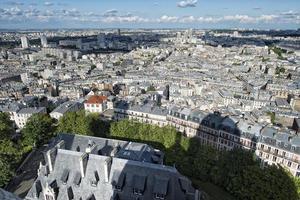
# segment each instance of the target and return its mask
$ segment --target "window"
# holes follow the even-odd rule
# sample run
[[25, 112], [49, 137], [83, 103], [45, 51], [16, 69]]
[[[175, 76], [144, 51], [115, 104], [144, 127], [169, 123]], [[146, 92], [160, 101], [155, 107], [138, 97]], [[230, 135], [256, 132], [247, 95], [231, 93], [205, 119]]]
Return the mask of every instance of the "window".
[[290, 160], [287, 165], [289, 167], [291, 167], [292, 162], [291, 164]]
[[45, 195], [46, 199], [47, 200], [54, 200], [53, 196], [45, 194], [47, 195]]
[[272, 161], [275, 162], [276, 162], [277, 157], [275, 156], [274, 155]]
[[155, 200], [156, 199], [164, 200], [165, 199], [165, 195], [164, 194], [160, 194], [156, 193], [154, 195]]

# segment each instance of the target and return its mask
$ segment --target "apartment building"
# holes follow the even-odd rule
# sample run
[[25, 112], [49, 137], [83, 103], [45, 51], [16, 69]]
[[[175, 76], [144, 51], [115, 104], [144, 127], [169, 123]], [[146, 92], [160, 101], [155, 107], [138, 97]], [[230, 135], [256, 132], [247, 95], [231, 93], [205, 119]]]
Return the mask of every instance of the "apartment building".
[[90, 96], [86, 102], [84, 104], [84, 108], [87, 113], [101, 113], [107, 109], [107, 97], [105, 96], [92, 95], [94, 96]]
[[19, 111], [15, 114], [15, 122], [18, 128], [22, 129], [26, 124], [29, 118], [34, 114], [42, 113], [46, 114], [47, 112], [46, 108], [44, 107], [27, 107], [29, 108], [24, 108]]
[[[254, 151], [258, 159], [262, 162], [262, 167], [266, 164], [272, 165], [273, 164], [284, 166], [295, 176], [300, 176], [300, 137], [286, 132], [281, 132], [277, 129], [262, 125], [246, 118], [242, 116], [233, 116], [223, 115], [219, 112], [209, 113], [195, 109], [183, 108], [173, 106], [162, 112], [163, 108], [152, 108], [148, 105], [139, 106], [139, 105], [130, 106], [124, 103], [118, 105], [115, 109], [115, 120], [120, 120], [126, 118], [137, 120], [140, 122], [161, 126], [169, 125], [174, 127], [178, 131], [188, 137], [198, 137], [202, 144], [203, 144], [212, 146], [219, 150], [231, 150], [234, 148], [241, 148]], [[160, 109], [159, 115], [156, 109]]]

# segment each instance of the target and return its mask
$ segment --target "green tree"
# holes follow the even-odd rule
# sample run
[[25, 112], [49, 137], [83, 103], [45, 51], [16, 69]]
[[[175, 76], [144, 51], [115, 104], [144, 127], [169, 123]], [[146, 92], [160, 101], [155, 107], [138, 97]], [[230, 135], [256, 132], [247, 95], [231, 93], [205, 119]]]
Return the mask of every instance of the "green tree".
[[156, 91], [155, 87], [152, 85], [150, 85], [147, 89], [148, 93], [150, 91]]
[[70, 133], [77, 134], [94, 136], [105, 137], [109, 129], [109, 124], [101, 120], [99, 114], [94, 113], [88, 114], [86, 114], [84, 110], [79, 111], [75, 112], [70, 112], [63, 116], [59, 121], [57, 131], [59, 133]]
[[26, 146], [30, 146], [32, 147], [39, 146], [42, 144], [47, 143], [48, 140], [54, 136], [55, 127], [54, 126], [54, 121], [49, 115], [45, 114], [33, 114], [28, 120], [25, 126], [22, 130], [23, 140], [23, 145]]
[[11, 139], [11, 137], [14, 132], [13, 126], [13, 122], [10, 119], [9, 115], [6, 113], [4, 113], [0, 112], [0, 140], [7, 139]]
[[11, 166], [9, 162], [5, 157], [0, 155], [0, 187], [4, 187], [6, 185], [13, 175], [14, 174]]

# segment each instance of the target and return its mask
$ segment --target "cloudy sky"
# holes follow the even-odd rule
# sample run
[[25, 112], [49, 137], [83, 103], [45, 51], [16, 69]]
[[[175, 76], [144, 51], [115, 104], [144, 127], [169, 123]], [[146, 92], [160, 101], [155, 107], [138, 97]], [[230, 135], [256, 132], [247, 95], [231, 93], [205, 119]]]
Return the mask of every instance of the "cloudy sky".
[[295, 29], [300, 28], [300, 0], [51, 0], [47, 1], [39, 0], [0, 0], [0, 28], [20, 28], [24, 29], [29, 28], [126, 28], [247, 28], [270, 29]]

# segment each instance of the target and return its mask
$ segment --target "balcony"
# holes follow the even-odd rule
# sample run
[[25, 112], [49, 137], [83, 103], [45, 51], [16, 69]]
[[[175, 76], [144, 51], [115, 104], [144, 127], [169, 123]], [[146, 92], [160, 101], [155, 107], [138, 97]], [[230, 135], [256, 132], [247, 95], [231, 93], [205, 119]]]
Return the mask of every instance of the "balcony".
[[271, 150], [271, 151], [267, 149], [264, 149], [260, 147], [258, 148], [257, 149], [263, 152], [268, 153], [275, 156], [288, 160], [293, 162], [298, 163], [300, 164], [300, 160], [298, 159], [292, 158], [288, 156], [277, 153], [275, 153], [275, 152]]

